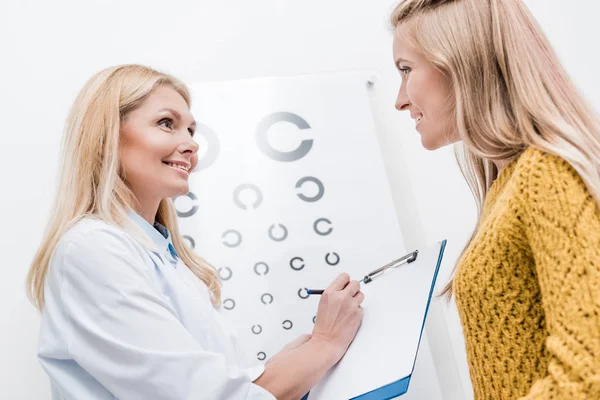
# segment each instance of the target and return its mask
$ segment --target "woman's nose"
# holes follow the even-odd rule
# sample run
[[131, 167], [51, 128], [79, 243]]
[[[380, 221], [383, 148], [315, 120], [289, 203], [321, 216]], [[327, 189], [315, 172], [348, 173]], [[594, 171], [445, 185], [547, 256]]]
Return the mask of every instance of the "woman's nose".
[[399, 90], [395, 104], [395, 108], [399, 111], [401, 111], [405, 110], [409, 107], [410, 103], [407, 96], [405, 91], [403, 85], [402, 85]]
[[186, 136], [187, 138], [181, 147], [183, 153], [187, 152], [191, 152], [192, 154], [196, 154], [199, 149], [199, 145], [193, 137], [187, 133]]

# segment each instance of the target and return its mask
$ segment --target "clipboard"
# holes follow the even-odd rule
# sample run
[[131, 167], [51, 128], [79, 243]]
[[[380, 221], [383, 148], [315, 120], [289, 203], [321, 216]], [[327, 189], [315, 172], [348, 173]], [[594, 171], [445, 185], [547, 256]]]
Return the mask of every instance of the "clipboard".
[[[398, 268], [391, 268], [382, 276], [376, 278], [366, 284], [361, 282], [361, 289], [365, 294], [363, 321], [355, 338], [344, 356], [302, 400], [387, 400], [403, 395], [408, 391], [427, 315], [447, 241], [443, 240], [426, 249], [418, 251], [418, 256], [413, 262], [407, 263]], [[408, 260], [413, 252], [402, 258]]]

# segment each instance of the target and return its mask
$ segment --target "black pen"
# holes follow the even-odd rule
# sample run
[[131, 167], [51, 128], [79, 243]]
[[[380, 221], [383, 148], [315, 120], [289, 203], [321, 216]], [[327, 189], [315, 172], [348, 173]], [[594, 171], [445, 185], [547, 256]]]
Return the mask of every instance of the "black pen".
[[[404, 256], [387, 264], [382, 267], [375, 270], [368, 274], [362, 279], [358, 282], [366, 284], [372, 281], [376, 277], [384, 273], [388, 269], [397, 267], [406, 263], [411, 263], [415, 261], [418, 254], [418, 250], [415, 251]], [[325, 290], [317, 289], [305, 289], [307, 295], [322, 295]]]

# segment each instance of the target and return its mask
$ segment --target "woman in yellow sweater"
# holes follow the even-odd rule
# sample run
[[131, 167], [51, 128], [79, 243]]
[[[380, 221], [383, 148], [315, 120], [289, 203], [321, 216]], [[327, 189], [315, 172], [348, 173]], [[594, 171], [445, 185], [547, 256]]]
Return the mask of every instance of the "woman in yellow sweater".
[[391, 21], [394, 28], [394, 60], [403, 78], [395, 108], [410, 111], [425, 148], [432, 150], [462, 140], [462, 169], [478, 203], [478, 224], [458, 263], [453, 280], [444, 292], [455, 296], [462, 323], [475, 398], [479, 400], [536, 399], [600, 399], [600, 120], [579, 94], [535, 21], [521, 0], [405, 0], [395, 8]]

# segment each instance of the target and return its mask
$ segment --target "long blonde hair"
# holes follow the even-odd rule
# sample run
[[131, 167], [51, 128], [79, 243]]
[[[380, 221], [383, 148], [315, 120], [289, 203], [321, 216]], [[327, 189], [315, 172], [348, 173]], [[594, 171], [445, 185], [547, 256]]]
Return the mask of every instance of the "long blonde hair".
[[[462, 154], [456, 153], [461, 169], [476, 200], [478, 211], [477, 226], [466, 247], [470, 244], [477, 230], [485, 197], [499, 173], [494, 161], [509, 161], [515, 159], [528, 147], [533, 147], [565, 159], [580, 175], [592, 196], [600, 203], [600, 119], [579, 93], [562, 66], [542, 31], [522, 0], [403, 0], [391, 14], [391, 25], [398, 32], [397, 27], [401, 24], [405, 27], [403, 39], [409, 43], [447, 77], [452, 86], [457, 132], [462, 140]], [[452, 281], [445, 288], [442, 294], [452, 295]]]
[[[173, 77], [141, 65], [123, 65], [105, 69], [91, 78], [81, 90], [73, 105], [67, 120], [63, 138], [60, 176], [51, 215], [41, 244], [31, 264], [27, 278], [28, 297], [41, 312], [44, 305], [44, 283], [51, 258], [63, 234], [81, 219], [91, 217], [124, 228], [148, 245], [151, 241], [128, 219], [128, 212], [136, 206], [135, 197], [120, 173], [120, 164], [118, 154], [121, 124], [132, 110], [137, 108], [159, 86], [166, 85], [174, 89], [190, 104], [190, 94], [185, 85]], [[155, 219], [170, 230], [174, 247], [182, 260], [198, 278], [206, 284], [212, 294], [212, 303], [217, 306], [220, 302], [220, 283], [215, 269], [188, 248], [178, 228], [176, 211], [172, 199], [162, 199]]]

